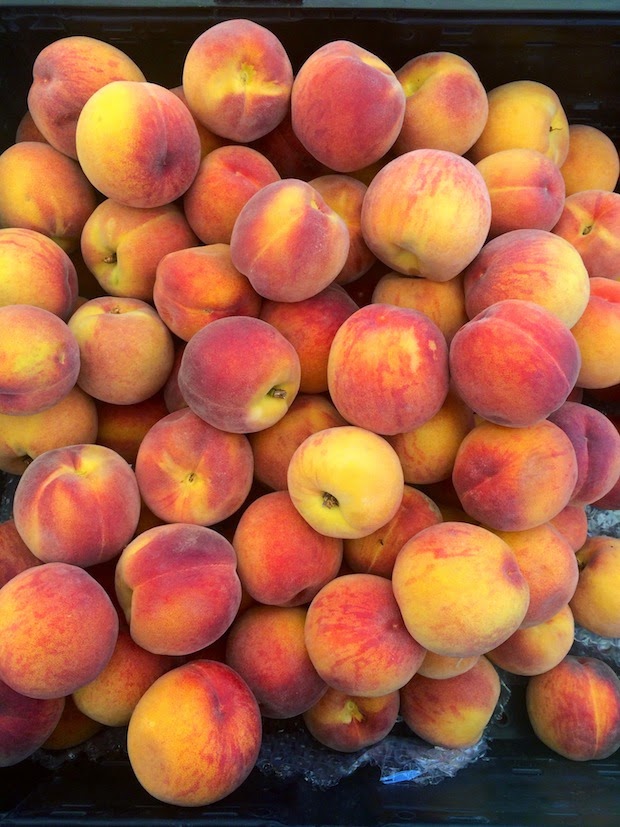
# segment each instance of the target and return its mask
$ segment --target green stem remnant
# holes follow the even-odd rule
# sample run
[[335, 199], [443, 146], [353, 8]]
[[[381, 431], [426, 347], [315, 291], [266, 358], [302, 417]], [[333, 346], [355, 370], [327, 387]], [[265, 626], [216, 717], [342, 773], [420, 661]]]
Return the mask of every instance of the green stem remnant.
[[330, 509], [338, 506], [339, 504], [337, 499], [333, 495], [328, 492], [324, 492], [322, 498], [323, 502], [323, 506]]

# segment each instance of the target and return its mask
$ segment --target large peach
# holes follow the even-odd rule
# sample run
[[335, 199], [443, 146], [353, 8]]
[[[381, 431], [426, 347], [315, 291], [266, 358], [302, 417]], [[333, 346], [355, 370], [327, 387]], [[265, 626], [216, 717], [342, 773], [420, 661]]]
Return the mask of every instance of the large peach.
[[40, 560], [33, 554], [24, 542], [15, 527], [14, 519], [12, 517], [0, 523], [0, 588], [17, 574], [26, 569], [41, 564]]
[[488, 190], [482, 176], [472, 163], [461, 156], [444, 150], [418, 149], [401, 155], [387, 163], [370, 182], [362, 208], [362, 233], [368, 246], [378, 258], [394, 270], [406, 275], [422, 276], [436, 281], [447, 281], [459, 274], [479, 252], [488, 235], [491, 217], [491, 204]]
[[620, 282], [602, 277], [591, 277], [590, 282], [590, 297], [584, 312], [571, 331], [578, 345], [581, 357], [581, 365], [576, 385], [585, 389], [603, 389], [612, 387], [620, 382], [620, 362], [617, 358], [620, 346]]
[[91, 440], [112, 449], [122, 456], [129, 464], [134, 465], [141, 442], [151, 427], [169, 413], [161, 391], [143, 401], [131, 404], [121, 405], [100, 401], [96, 403], [97, 427], [95, 439]]
[[44, 744], [55, 728], [63, 711], [65, 701], [64, 697], [44, 699], [28, 697], [14, 690], [0, 680], [0, 767], [8, 767], [19, 763], [29, 757]]
[[603, 190], [584, 190], [566, 197], [563, 209], [552, 231], [568, 241], [574, 246], [581, 256], [591, 278], [600, 277], [614, 279], [618, 277], [619, 270], [620, 236], [620, 193]]
[[568, 154], [560, 169], [565, 185], [566, 196], [569, 196], [576, 192], [592, 189], [614, 191], [620, 175], [620, 155], [611, 137], [601, 129], [589, 124], [571, 123], [569, 127], [569, 145]]
[[619, 592], [618, 584], [620, 580], [620, 539], [598, 534], [589, 536], [583, 546], [577, 551], [576, 556], [579, 566], [579, 579], [570, 603], [576, 623], [596, 634], [606, 637], [615, 638], [620, 637], [620, 609], [618, 596]]

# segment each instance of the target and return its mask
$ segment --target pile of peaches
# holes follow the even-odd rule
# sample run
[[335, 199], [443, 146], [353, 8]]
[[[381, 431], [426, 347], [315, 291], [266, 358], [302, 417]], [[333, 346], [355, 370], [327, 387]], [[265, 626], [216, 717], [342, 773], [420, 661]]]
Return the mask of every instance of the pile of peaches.
[[295, 70], [275, 34], [251, 20], [232, 19], [212, 25], [189, 46], [175, 89], [150, 82], [131, 58], [107, 42], [80, 36], [61, 37], [39, 52], [16, 140], [0, 157], [0, 471], [18, 477], [10, 518], [0, 525], [0, 766], [14, 765], [38, 751], [72, 748], [105, 727], [127, 727], [127, 756], [140, 785], [162, 802], [201, 807], [237, 789], [257, 763], [265, 718], [300, 718], [316, 741], [335, 751], [357, 751], [382, 740], [400, 720], [416, 736], [437, 747], [461, 749], [479, 742], [498, 704], [502, 672], [527, 679], [526, 704], [533, 731], [553, 752], [577, 761], [608, 757], [620, 747], [620, 679], [601, 657], [572, 655], [576, 625], [609, 640], [620, 637], [620, 539], [589, 533], [588, 508], [620, 509], [620, 208], [618, 151], [609, 136], [595, 126], [569, 123], [557, 93], [541, 82], [519, 78], [488, 90], [467, 60], [448, 52], [421, 53], [396, 69], [352, 41], [328, 41]]

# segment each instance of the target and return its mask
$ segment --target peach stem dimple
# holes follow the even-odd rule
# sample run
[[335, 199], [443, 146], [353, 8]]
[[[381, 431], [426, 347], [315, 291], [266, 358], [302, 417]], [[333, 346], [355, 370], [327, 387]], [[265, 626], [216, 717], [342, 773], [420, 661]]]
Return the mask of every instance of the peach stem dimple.
[[267, 395], [278, 399], [282, 399], [286, 398], [287, 394], [286, 390], [281, 388], [273, 387], [268, 391]]
[[323, 506], [330, 509], [338, 506], [339, 504], [337, 498], [329, 492], [323, 492], [322, 502], [323, 500]]

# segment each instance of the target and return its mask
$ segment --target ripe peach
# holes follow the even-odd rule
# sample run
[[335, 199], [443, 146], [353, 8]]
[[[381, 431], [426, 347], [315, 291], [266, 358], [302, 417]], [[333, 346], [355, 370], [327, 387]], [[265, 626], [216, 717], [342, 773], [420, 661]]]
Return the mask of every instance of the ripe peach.
[[62, 713], [65, 701], [64, 697], [44, 699], [28, 697], [14, 690], [0, 680], [0, 767], [8, 767], [19, 763], [29, 757], [40, 748], [56, 727]]
[[311, 154], [303, 145], [293, 130], [290, 107], [282, 121], [273, 129], [265, 135], [255, 141], [251, 142], [251, 146], [267, 158], [275, 167], [281, 178], [295, 178], [308, 181], [318, 176], [331, 173], [329, 169], [315, 158]]
[[481, 655], [473, 655], [466, 657], [454, 657], [441, 655], [427, 650], [425, 657], [420, 665], [416, 674], [435, 679], [443, 679], [457, 676], [469, 670], [477, 662]]
[[571, 331], [578, 345], [581, 356], [581, 366], [577, 380], [577, 385], [586, 389], [602, 389], [611, 387], [620, 383], [620, 361], [617, 357], [620, 346], [620, 282], [601, 277], [591, 277], [590, 282], [590, 297], [584, 312]]
[[173, 364], [167, 380], [164, 385], [162, 391], [168, 412], [173, 412], [187, 406], [178, 385], [178, 374], [186, 343], [184, 340], [175, 340]]
[[141, 402], [125, 405], [120, 405], [100, 401], [96, 403], [97, 426], [96, 438], [92, 440], [113, 450], [124, 458], [130, 465], [135, 465], [138, 449], [145, 435], [153, 425], [169, 413], [161, 391]]
[[42, 134], [36, 125], [29, 110], [26, 110], [18, 123], [15, 134], [15, 143], [26, 141], [37, 141], [45, 143], [49, 143], [45, 137]]
[[50, 735], [42, 745], [42, 749], [53, 751], [62, 751], [70, 749], [84, 743], [105, 728], [100, 722], [91, 719], [78, 710], [71, 695], [64, 697], [64, 706], [59, 721]]
[[570, 603], [576, 623], [594, 633], [606, 637], [615, 638], [620, 637], [620, 617], [618, 591], [620, 580], [620, 539], [596, 534], [588, 537], [581, 549], [577, 551], [576, 556], [579, 566], [579, 579]]
[[569, 147], [568, 154], [560, 169], [565, 185], [566, 195], [569, 196], [576, 192], [588, 190], [603, 190], [614, 191], [620, 175], [620, 157], [615, 145], [607, 133], [596, 127], [586, 124], [570, 123], [569, 128]]
[[425, 649], [407, 630], [402, 618], [389, 580], [377, 575], [362, 573], [351, 573], [334, 578], [321, 589], [308, 606], [305, 628], [305, 638], [308, 654], [318, 673], [331, 688], [356, 696], [378, 697], [400, 689], [415, 673], [425, 654]]
[[[198, 120], [190, 110], [193, 118], [196, 125], [200, 140], [201, 152], [201, 158], [203, 158], [208, 154], [215, 149], [225, 145], [228, 143], [225, 139], [211, 131], [202, 123]], [[189, 108], [182, 84], [177, 86], [171, 87], [171, 91]]]
[[17, 574], [26, 569], [41, 564], [40, 560], [33, 554], [24, 542], [15, 527], [14, 519], [12, 517], [0, 522], [0, 588]]
[[585, 190], [566, 197], [562, 212], [552, 231], [571, 243], [580, 254], [591, 278], [598, 277], [613, 279], [617, 278], [619, 272], [620, 228], [620, 193], [603, 190]]
[[549, 523], [567, 539], [574, 551], [579, 550], [586, 541], [588, 533], [588, 516], [585, 505], [574, 505], [570, 503], [554, 517], [549, 520]]

